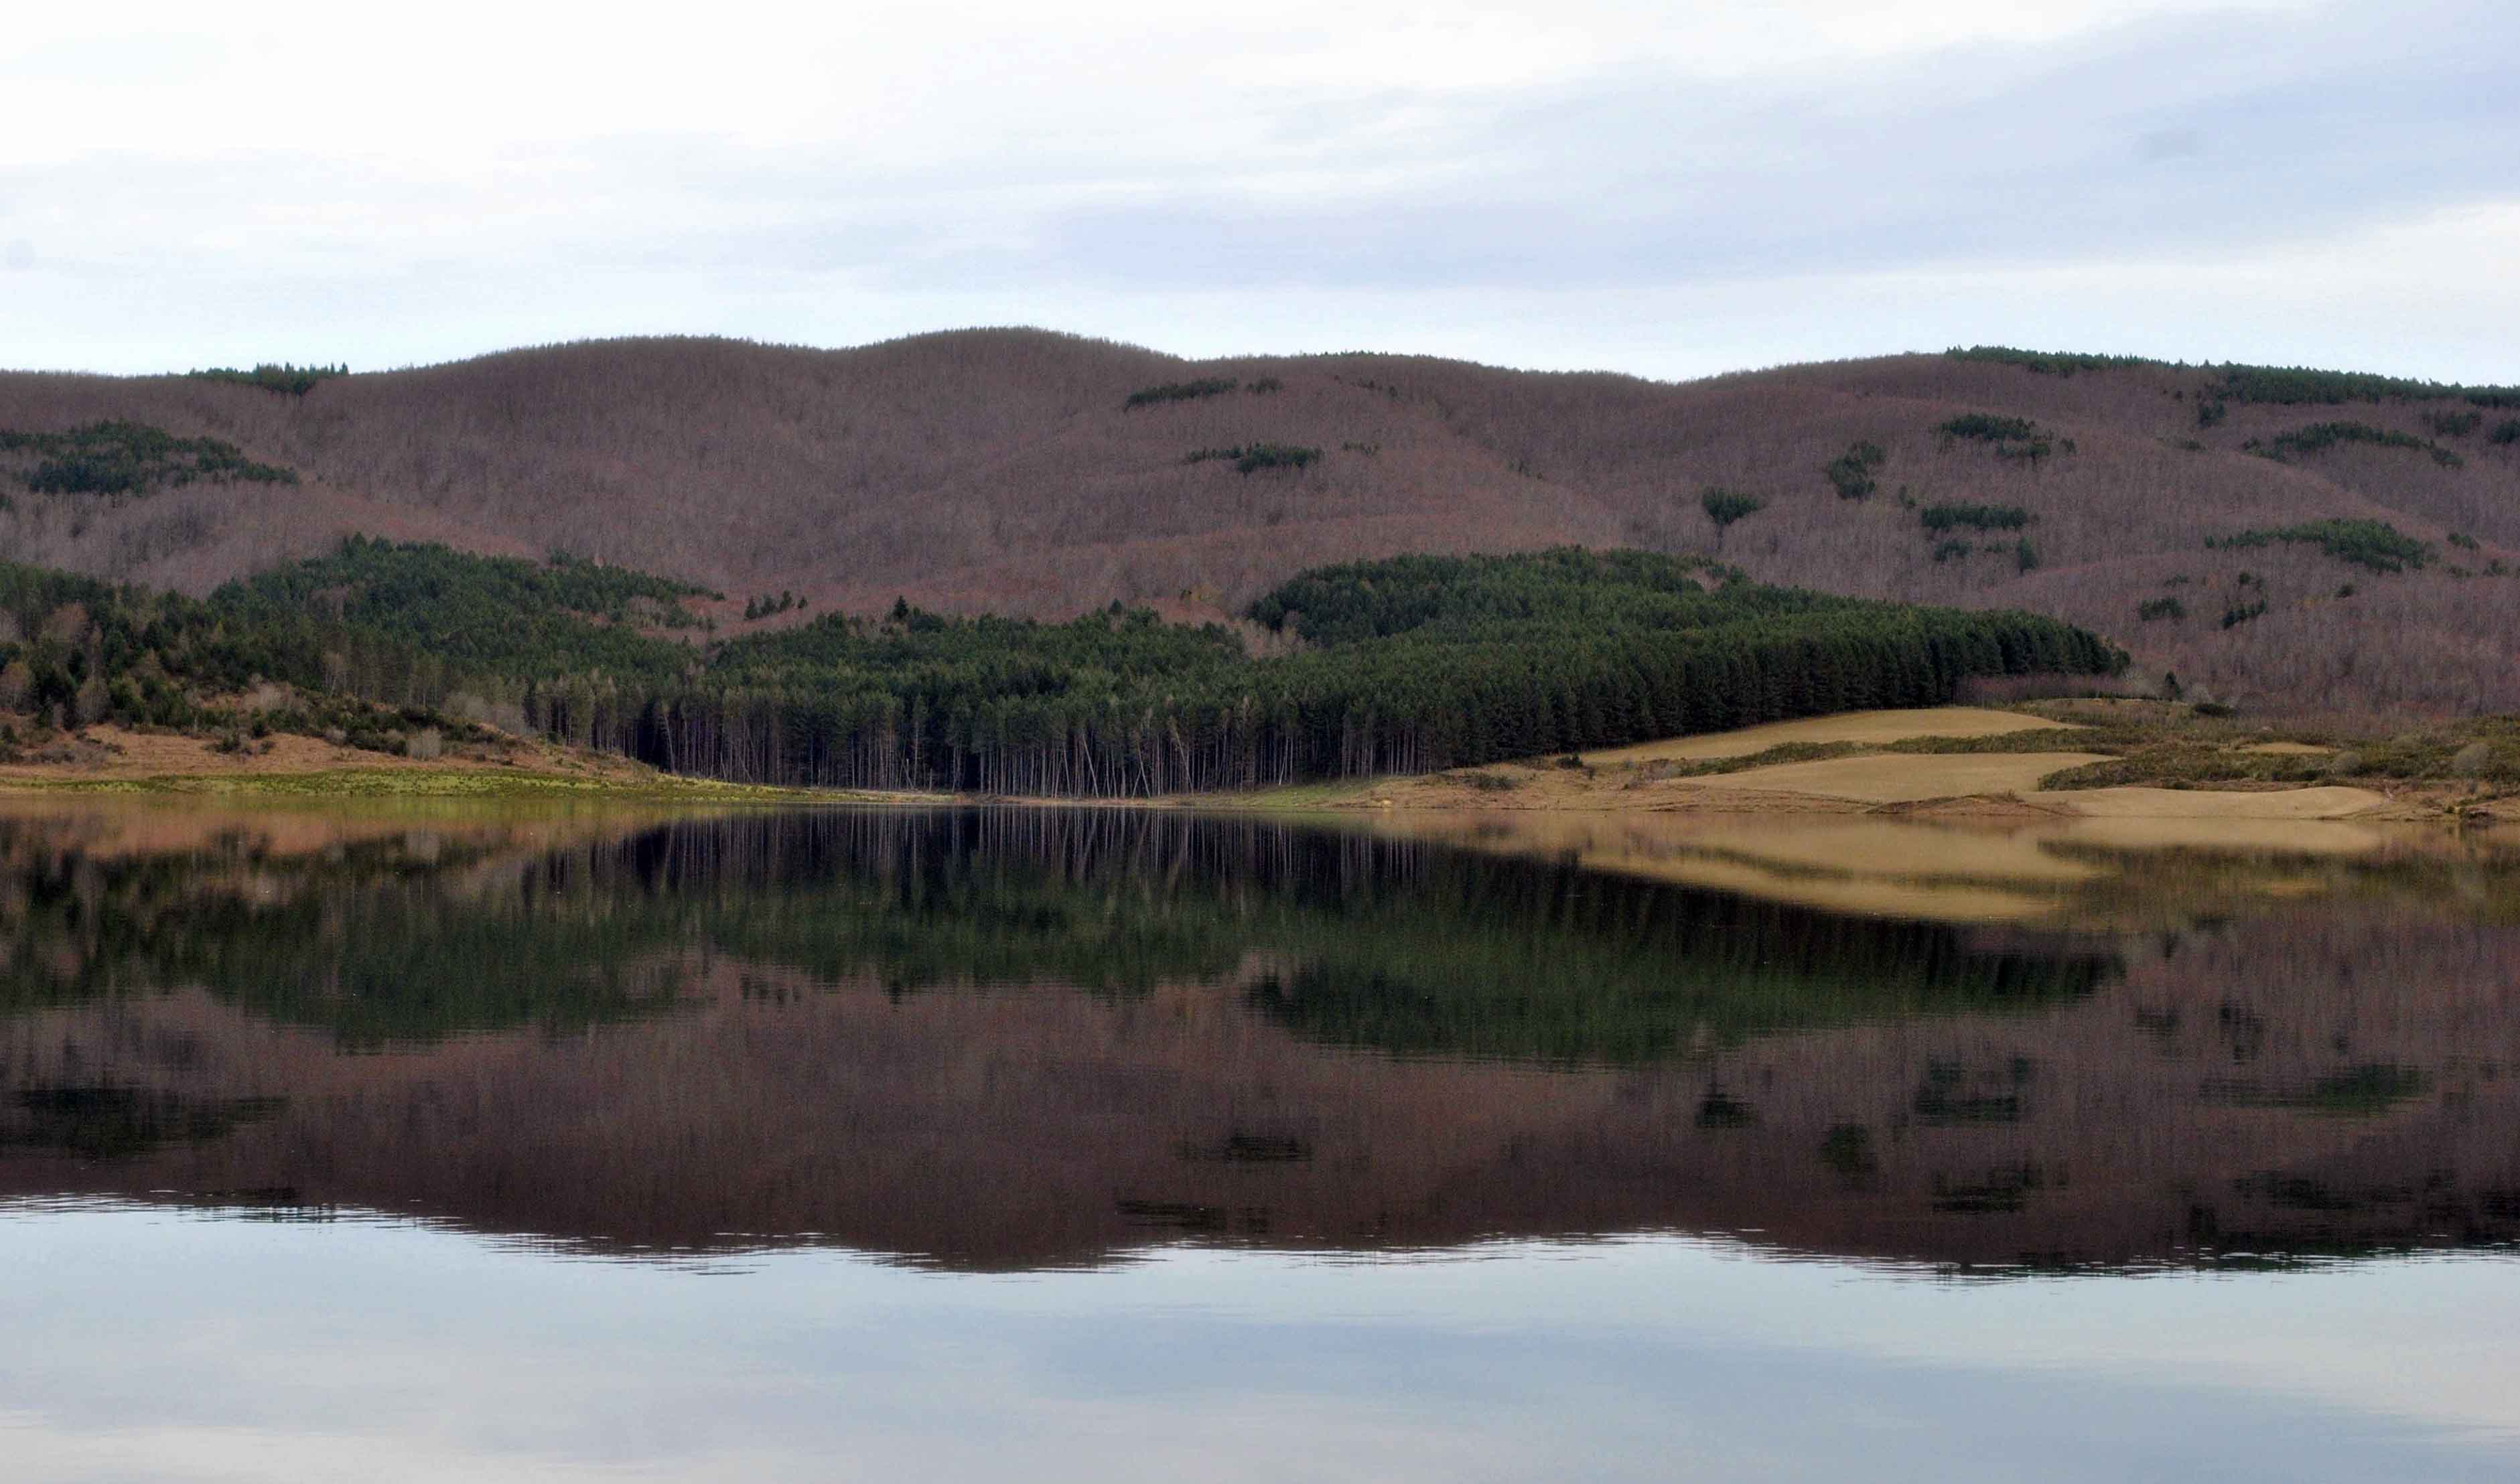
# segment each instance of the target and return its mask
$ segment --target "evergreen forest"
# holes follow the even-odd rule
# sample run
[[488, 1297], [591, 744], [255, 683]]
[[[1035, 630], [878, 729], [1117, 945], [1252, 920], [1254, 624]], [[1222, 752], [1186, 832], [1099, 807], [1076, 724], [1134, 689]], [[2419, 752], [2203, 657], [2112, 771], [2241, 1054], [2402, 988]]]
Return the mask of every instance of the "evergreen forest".
[[[1851, 709], [1943, 703], [1968, 676], [2114, 672], [2126, 656], [2085, 630], [2026, 613], [1926, 608], [1759, 585], [1705, 560], [1570, 549], [1508, 557], [1406, 557], [1315, 569], [1267, 592], [1247, 612], [1286, 652], [1258, 658], [1225, 626], [1183, 627], [1117, 606], [1065, 622], [936, 615], [900, 604], [880, 619], [831, 614], [777, 632], [713, 642], [690, 604], [718, 596], [687, 584], [589, 562], [472, 557], [441, 547], [353, 537], [333, 554], [224, 586], [204, 601], [0, 564], [0, 708], [70, 726], [103, 720], [200, 728], [234, 714], [219, 701], [263, 681], [401, 709], [412, 727], [468, 717], [632, 756], [677, 772], [753, 783], [1084, 796], [1145, 795], [1442, 769]], [[272, 724], [308, 725], [316, 713], [301, 706]]]

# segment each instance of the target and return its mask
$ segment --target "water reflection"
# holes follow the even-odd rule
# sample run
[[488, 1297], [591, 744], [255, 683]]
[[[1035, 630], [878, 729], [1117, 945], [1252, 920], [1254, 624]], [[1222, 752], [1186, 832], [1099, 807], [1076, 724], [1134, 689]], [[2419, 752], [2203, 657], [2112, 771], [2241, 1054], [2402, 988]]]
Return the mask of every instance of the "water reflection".
[[[2376, 865], [2313, 902], [2195, 884], [2301, 867], [2298, 857], [2114, 853], [2106, 841], [2002, 842], [1960, 884], [2040, 877], [2094, 907], [2071, 930], [1848, 914], [1492, 847], [1141, 812], [833, 812], [684, 819], [363, 821], [356, 827], [56, 810], [0, 817], [0, 1193], [172, 1200], [272, 1217], [363, 1208], [603, 1251], [708, 1252], [823, 1244], [968, 1269], [1088, 1265], [1165, 1243], [1369, 1252], [1654, 1231], [1732, 1234], [1769, 1250], [2009, 1272], [2273, 1259], [2501, 1243], [2520, 1234], [2511, 1064], [2520, 1048], [2520, 939], [2493, 865], [2406, 860], [2402, 896]], [[2474, 912], [2445, 910], [2442, 872], [2483, 872]]]

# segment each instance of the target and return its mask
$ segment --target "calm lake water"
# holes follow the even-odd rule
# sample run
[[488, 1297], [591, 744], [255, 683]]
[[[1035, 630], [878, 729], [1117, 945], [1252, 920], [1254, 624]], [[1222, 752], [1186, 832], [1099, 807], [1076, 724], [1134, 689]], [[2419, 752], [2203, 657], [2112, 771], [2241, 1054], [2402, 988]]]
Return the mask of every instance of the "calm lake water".
[[0, 1477], [37, 1479], [2508, 1479], [2520, 1458], [2520, 850], [2447, 836], [2287, 826], [2257, 835], [2055, 825], [2005, 829], [1817, 820], [1439, 818], [1319, 829], [1147, 812], [335, 813], [0, 804]]

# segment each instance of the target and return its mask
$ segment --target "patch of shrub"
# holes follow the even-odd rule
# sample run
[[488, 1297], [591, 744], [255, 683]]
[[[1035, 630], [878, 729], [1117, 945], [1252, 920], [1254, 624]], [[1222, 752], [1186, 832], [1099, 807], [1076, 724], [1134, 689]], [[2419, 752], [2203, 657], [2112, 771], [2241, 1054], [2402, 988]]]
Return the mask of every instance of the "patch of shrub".
[[2138, 609], [2139, 620], [2148, 622], [2164, 619], [2179, 620], [2186, 617], [2186, 609], [2182, 602], [2174, 596], [2142, 601]]
[[1926, 531], [1939, 532], [1964, 526], [1978, 530], [2016, 530], [2024, 528], [2032, 520], [2029, 513], [2021, 507], [1959, 503], [1939, 503], [1922, 508], [1918, 517]]
[[1482, 791], [1495, 792], [1508, 791], [1518, 788], [1521, 781], [1509, 775], [1481, 772], [1461, 775], [1462, 782], [1472, 788]]
[[2505, 421], [2497, 425], [2490, 435], [2490, 441], [2498, 445], [2508, 445], [2520, 442], [2520, 419]]
[[1877, 491], [1877, 484], [1871, 472], [1886, 463], [1886, 451], [1876, 444], [1860, 440], [1849, 447], [1848, 451], [1824, 466], [1823, 472], [1841, 499], [1864, 500]]
[[2328, 557], [2382, 573], [2393, 573], [2424, 567], [2433, 556], [2430, 547], [2384, 522], [2366, 519], [2328, 519], [2276, 529], [2257, 529], [2206, 540], [2208, 549], [2241, 549], [2263, 547], [2276, 542], [2316, 544]]
[[1228, 379], [1201, 379], [1186, 382], [1163, 383], [1132, 391], [1124, 401], [1124, 411], [1147, 406], [1200, 399], [1228, 393], [1239, 388], [1239, 381]]
[[2334, 421], [2311, 425], [2276, 435], [2271, 440], [2250, 439], [2242, 448], [2281, 463], [2287, 455], [2309, 454], [2351, 443], [2366, 443], [2378, 446], [2427, 452], [2441, 467], [2463, 468], [2463, 460], [2454, 452], [2404, 432], [2348, 421]]
[[2235, 601], [2227, 605], [2221, 619], [2221, 627], [2228, 630], [2248, 622], [2265, 613], [2268, 607], [2267, 602], [2262, 598], [2250, 604], [2241, 604]]
[[1254, 443], [1238, 449], [1234, 462], [1238, 472], [1246, 475], [1262, 470], [1275, 469], [1302, 469], [1320, 460], [1324, 456], [1321, 448], [1278, 443]]
[[2471, 536], [2456, 531], [2447, 534], [2447, 542], [2453, 547], [2473, 552], [2479, 551], [2479, 543]]
[[1277, 392], [1282, 389], [1283, 383], [1280, 378], [1272, 376], [1257, 379], [1250, 382], [1247, 389], [1254, 394], [1268, 394]]
[[102, 421], [58, 433], [0, 431], [0, 453], [33, 454], [39, 461], [23, 477], [28, 489], [38, 493], [79, 493], [140, 495], [198, 481], [296, 484], [295, 471], [248, 460], [238, 446], [210, 437], [179, 438], [158, 427], [126, 421]]
[[1702, 493], [1700, 503], [1706, 514], [1719, 530], [1764, 508], [1764, 501], [1754, 497], [1711, 486]]
[[1184, 461], [1192, 464], [1211, 461], [1231, 462], [1239, 473], [1248, 474], [1266, 469], [1285, 468], [1302, 469], [1325, 456], [1320, 448], [1275, 443], [1256, 443], [1219, 448], [1205, 448], [1193, 451]]
[[[2048, 435], [2028, 419], [1974, 413], [1957, 417], [1935, 427], [1946, 447], [1956, 440], [1979, 441], [1991, 445], [2000, 457], [2036, 463], [2049, 456], [2055, 449]], [[2070, 439], [2062, 445], [2067, 453], [2075, 451]]]
[[1946, 440], [1964, 439], [1994, 443], [2030, 440], [2041, 435], [2035, 424], [2027, 419], [1973, 413], [1952, 419], [1936, 427], [1935, 430]]
[[2014, 552], [2017, 572], [2026, 573], [2035, 569], [2040, 565], [2040, 560], [2032, 544], [2025, 538], [2017, 542]]
[[2228, 416], [2228, 403], [2220, 398], [2199, 399], [2196, 408], [2196, 424], [2199, 428], [2210, 428], [2224, 423]]
[[2214, 718], [2230, 718], [2236, 714], [2234, 707], [2227, 703], [2208, 701], [2195, 702], [2191, 707], [2191, 713], [2199, 717]]
[[2480, 411], [2471, 410], [2464, 412], [2432, 411], [2424, 415], [2424, 423], [2436, 435], [2452, 437], [2463, 436], [2474, 432], [2483, 424], [2484, 414]]
[[1958, 559], [1966, 559], [1973, 551], [1971, 543], [1965, 540], [1953, 539], [1937, 543], [1933, 553], [1934, 561], [1939, 563]]

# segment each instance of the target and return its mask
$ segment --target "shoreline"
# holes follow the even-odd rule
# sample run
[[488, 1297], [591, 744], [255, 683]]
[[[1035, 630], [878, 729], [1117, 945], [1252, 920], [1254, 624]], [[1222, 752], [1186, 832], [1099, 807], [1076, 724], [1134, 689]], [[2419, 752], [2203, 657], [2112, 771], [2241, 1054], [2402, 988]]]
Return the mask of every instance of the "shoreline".
[[1596, 819], [1676, 815], [1874, 818], [1993, 824], [2097, 820], [2303, 824], [2352, 821], [2483, 827], [2520, 822], [2520, 792], [2446, 779], [2354, 779], [2317, 766], [2344, 748], [2255, 737], [2221, 739], [2219, 756], [2299, 765], [2291, 777], [2048, 787], [2076, 771], [2123, 772], [2134, 745], [2175, 745], [2141, 733], [2104, 733], [2070, 708], [1946, 708], [1846, 713], [1559, 757], [1527, 759], [1416, 775], [1306, 783], [1235, 792], [1102, 799], [752, 785], [674, 775], [613, 755], [515, 738], [424, 760], [359, 750], [301, 736], [273, 737], [245, 751], [221, 751], [205, 738], [94, 727], [76, 738], [83, 760], [0, 764], [0, 797], [207, 797], [307, 802], [400, 797], [480, 801], [561, 799], [632, 803], [1121, 808], [1346, 817], [1560, 815]]

